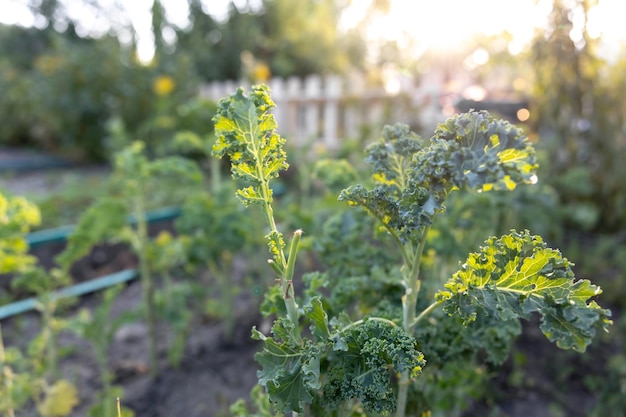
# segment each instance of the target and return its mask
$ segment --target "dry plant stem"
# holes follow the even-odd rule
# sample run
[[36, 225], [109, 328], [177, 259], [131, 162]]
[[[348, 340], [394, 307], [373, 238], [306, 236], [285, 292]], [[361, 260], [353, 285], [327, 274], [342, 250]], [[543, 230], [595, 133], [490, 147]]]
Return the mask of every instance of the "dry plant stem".
[[137, 252], [139, 259], [140, 274], [143, 290], [143, 295], [146, 311], [146, 317], [148, 328], [149, 346], [151, 369], [151, 374], [155, 375], [157, 371], [156, 330], [156, 322], [154, 300], [154, 290], [150, 268], [147, 257], [145, 244], [148, 240], [147, 222], [143, 198], [140, 197], [135, 200], [135, 215], [137, 223]]
[[117, 405], [117, 413], [118, 417], [121, 417], [121, 408], [120, 399], [118, 396], [116, 401]]
[[[416, 321], [416, 308], [421, 282], [419, 278], [421, 260], [424, 248], [426, 243], [429, 227], [424, 227], [417, 245], [412, 255], [412, 259], [405, 259], [405, 265], [408, 269], [408, 275], [405, 275], [406, 288], [406, 292], [402, 299], [403, 305], [403, 327], [408, 334], [412, 334]], [[398, 392], [398, 397], [396, 413], [396, 417], [404, 417], [406, 408], [408, 393], [408, 389], [411, 382], [408, 371], [404, 371], [400, 377]]]

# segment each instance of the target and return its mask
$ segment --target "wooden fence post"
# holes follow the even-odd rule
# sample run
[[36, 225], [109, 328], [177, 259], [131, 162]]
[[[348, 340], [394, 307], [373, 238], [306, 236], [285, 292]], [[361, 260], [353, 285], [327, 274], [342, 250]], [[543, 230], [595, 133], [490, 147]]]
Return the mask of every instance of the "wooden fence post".
[[323, 142], [328, 149], [336, 149], [339, 144], [338, 140], [339, 126], [339, 116], [340, 110], [339, 105], [339, 101], [342, 95], [342, 79], [338, 76], [328, 76], [325, 80], [325, 94], [323, 104]]

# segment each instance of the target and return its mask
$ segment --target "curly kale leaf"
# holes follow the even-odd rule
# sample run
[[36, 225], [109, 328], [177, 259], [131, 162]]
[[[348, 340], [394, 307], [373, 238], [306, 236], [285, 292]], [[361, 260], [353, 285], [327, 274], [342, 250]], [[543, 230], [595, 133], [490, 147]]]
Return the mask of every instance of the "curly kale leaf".
[[597, 328], [608, 330], [610, 311], [600, 308], [596, 302], [588, 299], [601, 293], [601, 289], [586, 280], [576, 280], [569, 261], [561, 256], [559, 251], [547, 247], [540, 237], [531, 235], [526, 231], [522, 233], [513, 232], [498, 239], [490, 238], [479, 252], [471, 254], [465, 263], [436, 296], [438, 301], [442, 302], [447, 313], [461, 317], [467, 323], [474, 321], [479, 313], [505, 321], [520, 318], [528, 318], [534, 311], [541, 315], [541, 330], [550, 341], [556, 342], [558, 347], [583, 352], [594, 336]]
[[486, 111], [472, 112], [453, 116], [437, 127], [433, 139], [432, 151], [419, 154], [415, 162], [420, 167], [419, 174], [425, 183], [431, 178], [442, 179], [455, 187], [487, 190], [496, 189], [510, 190], [515, 188], [517, 184], [530, 182], [536, 165], [534, 150], [521, 130], [503, 120], [495, 119]]
[[273, 337], [267, 337], [253, 328], [253, 338], [263, 342], [263, 350], [255, 355], [256, 360], [263, 368], [257, 372], [259, 383], [265, 387], [271, 402], [278, 411], [285, 413], [293, 411], [302, 412], [304, 404], [309, 404], [313, 401], [315, 392], [320, 386], [320, 359], [325, 346], [308, 339], [304, 339], [300, 342], [295, 340], [292, 329], [293, 323], [285, 318], [279, 318], [272, 328]]
[[517, 184], [531, 182], [533, 171], [536, 167], [534, 151], [521, 131], [505, 121], [495, 119], [486, 112], [482, 111], [454, 116], [438, 127], [429, 142], [425, 142], [402, 125], [385, 128], [382, 140], [368, 147], [366, 161], [372, 166], [374, 185], [371, 191], [360, 185], [353, 186], [341, 192], [340, 199], [363, 207], [383, 224], [385, 228], [403, 242], [416, 238], [415, 233], [430, 225], [438, 213], [444, 210], [444, 201], [449, 193], [457, 189], [473, 189], [484, 191], [505, 189], [512, 190]]
[[[263, 342], [263, 350], [254, 357], [262, 368], [258, 373], [259, 382], [267, 391], [270, 401], [278, 411], [286, 413], [291, 411], [302, 412], [305, 404], [322, 404], [329, 410], [336, 410], [344, 401], [358, 400], [365, 410], [380, 413], [394, 410], [396, 406], [396, 376], [407, 370], [412, 379], [420, 373], [425, 363], [423, 355], [416, 348], [417, 342], [401, 328], [391, 323], [373, 319], [352, 323], [344, 316], [342, 320], [334, 320], [330, 325], [320, 297], [314, 297], [304, 309], [306, 319], [310, 326], [311, 338], [295, 339], [291, 330], [292, 323], [285, 319], [278, 319], [272, 329], [273, 337], [268, 337], [253, 329], [253, 337]], [[320, 378], [321, 369], [328, 369], [327, 378]]]
[[323, 389], [323, 402], [329, 408], [339, 407], [342, 402], [355, 399], [361, 402], [365, 411], [380, 414], [393, 412], [397, 406], [396, 401], [397, 394], [394, 382], [397, 376], [407, 370], [411, 379], [417, 377], [425, 364], [424, 356], [416, 348], [416, 341], [401, 328], [376, 320], [367, 320], [360, 325], [351, 327], [334, 335], [334, 359], [330, 364], [326, 383]]
[[212, 150], [213, 154], [220, 158], [227, 154], [231, 160], [231, 171], [234, 178], [243, 179], [250, 186], [238, 190], [237, 194], [244, 205], [264, 202], [271, 198], [271, 190], [268, 185], [270, 179], [276, 178], [281, 170], [287, 169], [286, 154], [283, 149], [284, 141], [275, 131], [276, 127], [276, 121], [270, 111], [275, 105], [269, 96], [269, 88], [265, 86], [255, 86], [247, 97], [241, 88], [230, 97], [220, 100], [215, 118], [215, 132], [217, 139]]
[[428, 323], [417, 327], [415, 335], [420, 343], [420, 348], [428, 360], [433, 369], [437, 369], [447, 363], [453, 361], [457, 363], [484, 362], [497, 365], [502, 364], [508, 356], [515, 338], [521, 334], [522, 327], [520, 321], [513, 319], [506, 321], [499, 320], [496, 316], [478, 315], [475, 321], [466, 326], [458, 316], [450, 316], [441, 311], [434, 315], [429, 317]]
[[428, 196], [424, 189], [411, 189], [407, 190], [411, 181], [412, 164], [413, 156], [424, 147], [424, 141], [419, 137], [410, 131], [407, 125], [398, 124], [394, 126], [386, 126], [383, 131], [383, 137], [378, 141], [367, 148], [366, 162], [372, 166], [373, 173], [374, 187], [370, 190], [361, 185], [354, 185], [342, 191], [339, 197], [339, 201], [347, 201], [350, 205], [363, 207], [387, 229], [394, 234], [406, 238], [414, 229], [419, 229], [420, 207], [426, 203]]
[[372, 166], [375, 181], [390, 187], [394, 192], [398, 192], [405, 188], [408, 179], [408, 175], [413, 155], [420, 151], [424, 146], [424, 141], [414, 133], [409, 131], [409, 126], [402, 124], [395, 124], [397, 125], [384, 127], [381, 140], [369, 146], [366, 151], [367, 153], [366, 162]]

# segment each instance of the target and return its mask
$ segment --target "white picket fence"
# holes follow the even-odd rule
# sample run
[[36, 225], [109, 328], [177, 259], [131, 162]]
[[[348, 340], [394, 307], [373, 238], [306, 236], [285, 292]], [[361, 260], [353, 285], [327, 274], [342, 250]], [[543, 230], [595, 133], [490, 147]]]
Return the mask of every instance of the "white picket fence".
[[[277, 106], [274, 112], [278, 125], [278, 132], [284, 137], [300, 145], [312, 141], [320, 142], [329, 149], [336, 149], [343, 138], [357, 138], [363, 136], [363, 132], [368, 131], [378, 134], [383, 124], [400, 122], [430, 128], [443, 119], [441, 105], [441, 80], [423, 79], [418, 86], [413, 79], [398, 73], [385, 78], [385, 87], [371, 87], [362, 75], [353, 75], [342, 77], [336, 75], [323, 77], [315, 75], [304, 79], [294, 78], [273, 78], [267, 83], [271, 90], [272, 98]], [[249, 82], [224, 81], [211, 83], [202, 87], [200, 95], [215, 100], [232, 94], [239, 86], [249, 89]]]

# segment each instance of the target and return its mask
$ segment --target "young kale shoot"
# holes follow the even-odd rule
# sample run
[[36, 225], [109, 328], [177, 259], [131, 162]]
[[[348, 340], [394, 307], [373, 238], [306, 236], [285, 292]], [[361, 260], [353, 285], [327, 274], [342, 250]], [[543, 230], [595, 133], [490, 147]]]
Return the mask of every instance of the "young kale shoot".
[[276, 122], [270, 111], [275, 105], [269, 95], [269, 88], [261, 86], [253, 89], [248, 98], [241, 88], [229, 98], [220, 101], [215, 119], [215, 132], [217, 140], [213, 147], [213, 154], [220, 158], [226, 155], [231, 159], [231, 170], [233, 178], [243, 180], [248, 186], [237, 190], [237, 195], [245, 206], [258, 205], [262, 207], [266, 222], [270, 230], [266, 238], [272, 258], [268, 262], [279, 277], [282, 296], [294, 337], [299, 340], [298, 309], [295, 298], [293, 283], [293, 274], [302, 230], [295, 230], [287, 257], [284, 251], [286, 245], [283, 235], [277, 228], [272, 209], [273, 194], [270, 184], [271, 180], [278, 177], [280, 171], [287, 169], [286, 154], [283, 147], [285, 141], [275, 132]]

